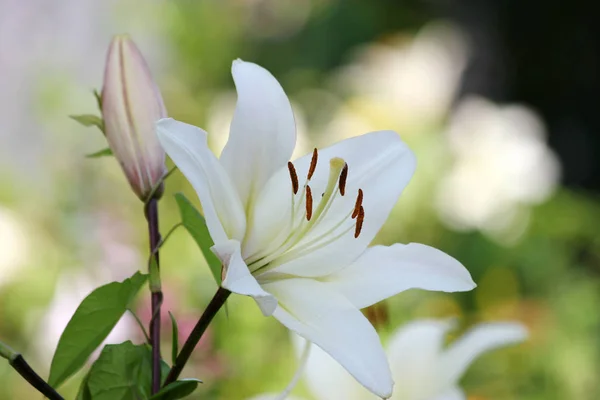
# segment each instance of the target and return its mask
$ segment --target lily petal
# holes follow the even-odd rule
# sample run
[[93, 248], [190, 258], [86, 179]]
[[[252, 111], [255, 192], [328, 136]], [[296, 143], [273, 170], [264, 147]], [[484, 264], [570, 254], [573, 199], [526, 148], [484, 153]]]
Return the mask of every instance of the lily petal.
[[[304, 373], [305, 381], [310, 392], [314, 398], [321, 400], [333, 400], [337, 399], [352, 400], [356, 400], [369, 399], [373, 397], [371, 393], [357, 382], [340, 364], [327, 353], [313, 343]], [[306, 340], [297, 335], [292, 333], [292, 338], [297, 351], [306, 343]]]
[[284, 91], [277, 80], [265, 69], [255, 64], [236, 59], [232, 66], [232, 73], [238, 95], [238, 100], [231, 125], [229, 138], [220, 158], [222, 165], [228, 172], [237, 188], [245, 210], [248, 206], [274, 172], [286, 165], [294, 150], [296, 139], [295, 121], [290, 103]]
[[446, 292], [467, 291], [472, 289], [476, 286], [466, 268], [458, 261], [441, 251], [426, 245], [414, 243], [406, 244], [395, 244], [391, 246], [375, 246], [368, 249], [351, 265], [325, 278], [326, 283], [343, 294], [358, 308], [364, 308], [406, 290], [413, 288]]
[[[330, 208], [304, 237], [298, 246], [314, 243], [311, 249], [303, 253], [301, 257], [283, 259], [273, 271], [302, 277], [315, 277], [324, 276], [349, 265], [364, 251], [380, 229], [415, 171], [415, 157], [394, 131], [379, 131], [344, 140], [318, 152], [318, 164], [309, 182], [315, 201], [313, 209], [317, 209], [329, 177], [330, 160], [337, 157], [342, 159], [349, 165], [344, 197], [337, 191]], [[271, 179], [257, 202], [254, 220], [266, 221], [270, 218], [280, 218], [279, 224], [289, 223], [289, 219], [280, 217], [292, 214], [283, 210], [291, 208], [290, 193], [290, 176], [286, 166]], [[257, 249], [269, 245], [275, 250], [288, 236], [289, 228], [273, 240], [271, 224], [251, 224], [248, 244], [254, 244]], [[355, 206], [359, 187], [363, 192], [364, 221], [359, 237], [355, 238], [356, 219], [350, 218]], [[300, 185], [305, 182], [313, 155], [307, 155], [294, 162]], [[298, 219], [305, 218], [304, 203], [300, 203]], [[273, 209], [278, 210], [275, 217], [271, 217]], [[275, 200], [281, 202], [281, 206], [274, 205]], [[300, 197], [296, 201], [305, 201]]]
[[461, 388], [457, 387], [454, 387], [447, 391], [443, 394], [438, 396], [431, 400], [466, 400], [467, 398], [466, 394], [463, 392]]
[[225, 274], [221, 286], [231, 292], [252, 297], [256, 301], [264, 316], [271, 316], [277, 307], [277, 301], [275, 297], [263, 290], [257, 281], [251, 274], [241, 256], [240, 242], [235, 240], [229, 240], [214, 245], [211, 249], [216, 256], [222, 261]]
[[309, 279], [296, 278], [263, 284], [263, 288], [274, 295], [279, 300], [279, 305], [273, 314], [281, 323], [301, 336], [319, 346], [336, 360], [365, 387], [382, 398], [389, 398], [392, 393], [393, 383], [387, 360], [375, 330], [368, 321], [347, 299], [335, 292], [329, 290], [323, 283]]
[[440, 366], [447, 382], [453, 383], [457, 382], [468, 367], [475, 359], [483, 353], [497, 348], [519, 343], [527, 339], [528, 333], [526, 328], [522, 324], [509, 322], [491, 323], [480, 324], [470, 330], [448, 348], [440, 361]]
[[396, 382], [396, 389], [395, 396], [400, 399], [429, 399], [446, 390], [443, 382], [438, 377], [438, 361], [441, 354], [445, 336], [454, 325], [452, 320], [421, 320], [409, 323], [396, 331], [388, 343], [387, 352], [390, 362], [393, 376]]
[[160, 119], [156, 124], [156, 131], [160, 142], [167, 153], [195, 189], [200, 199], [207, 226], [214, 242], [221, 242], [231, 239], [243, 239], [246, 223], [244, 211], [236, 191], [229, 177], [217, 159], [207, 146], [207, 139], [206, 132], [199, 128], [170, 118]]

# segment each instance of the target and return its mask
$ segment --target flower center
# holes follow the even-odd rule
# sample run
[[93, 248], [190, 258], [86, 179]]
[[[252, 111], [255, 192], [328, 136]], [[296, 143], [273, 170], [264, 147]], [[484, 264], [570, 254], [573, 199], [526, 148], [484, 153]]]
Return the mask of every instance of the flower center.
[[292, 185], [290, 230], [287, 237], [277, 249], [268, 253], [260, 252], [246, 260], [248, 266], [252, 272], [269, 270], [292, 260], [308, 254], [332, 243], [354, 230], [354, 237], [358, 238], [361, 232], [365, 215], [362, 204], [363, 198], [363, 190], [358, 188], [356, 200], [352, 208], [337, 218], [329, 218], [325, 221], [338, 195], [343, 197], [346, 193], [346, 184], [349, 171], [348, 165], [343, 159], [335, 157], [330, 160], [329, 176], [326, 187], [320, 196], [320, 200], [316, 201], [310, 184], [318, 163], [318, 150], [314, 149], [308, 173], [304, 184], [300, 187], [296, 170], [292, 162], [288, 162], [288, 168]]

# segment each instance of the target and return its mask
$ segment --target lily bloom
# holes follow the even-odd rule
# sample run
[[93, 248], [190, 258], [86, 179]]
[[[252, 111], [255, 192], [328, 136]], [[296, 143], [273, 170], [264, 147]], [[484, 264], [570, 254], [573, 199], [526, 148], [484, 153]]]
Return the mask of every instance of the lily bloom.
[[[396, 388], [391, 400], [466, 400], [466, 396], [457, 383], [471, 363], [483, 353], [502, 347], [523, 342], [527, 337], [527, 329], [519, 323], [509, 322], [482, 323], [472, 328], [456, 341], [444, 348], [445, 337], [455, 324], [447, 320], [419, 320], [401, 327], [392, 335], [387, 346], [387, 354], [391, 363], [392, 375], [396, 381]], [[331, 357], [313, 344], [308, 357], [300, 368], [304, 368], [305, 381], [311, 394], [318, 400], [366, 400], [373, 399], [373, 395], [356, 383]], [[252, 400], [268, 400], [283, 399], [282, 395], [264, 394], [252, 398]], [[300, 344], [300, 340], [296, 335], [294, 344]]]
[[289, 162], [296, 140], [295, 124], [290, 102], [276, 79], [266, 70], [258, 65], [237, 60], [231, 66], [238, 97], [228, 141], [219, 160], [208, 148], [206, 131], [169, 118], [157, 122], [157, 135], [166, 152], [194, 187], [201, 201], [207, 226], [214, 242], [212, 250], [223, 263], [223, 287], [234, 293], [253, 297], [265, 316], [272, 315], [288, 328], [321, 347], [339, 362], [365, 387], [382, 398], [391, 397], [393, 384], [389, 367], [377, 333], [359, 310], [405, 290], [415, 288], [453, 292], [471, 290], [475, 286], [468, 271], [457, 261], [439, 250], [418, 244], [367, 247], [386, 220], [415, 169], [415, 157], [394, 131], [379, 131], [348, 139]]

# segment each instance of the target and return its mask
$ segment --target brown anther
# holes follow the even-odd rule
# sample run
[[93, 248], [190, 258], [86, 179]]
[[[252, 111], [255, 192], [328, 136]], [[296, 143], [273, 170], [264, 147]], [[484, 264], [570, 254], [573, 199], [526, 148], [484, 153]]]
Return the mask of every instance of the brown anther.
[[312, 209], [313, 203], [312, 192], [310, 186], [306, 186], [306, 217], [309, 222], [312, 216]]
[[339, 181], [339, 190], [341, 195], [344, 196], [345, 192], [345, 188], [348, 174], [348, 167], [347, 163], [345, 163], [340, 174]]
[[357, 198], [356, 200], [354, 210], [352, 214], [352, 219], [354, 219], [358, 216], [360, 209], [362, 205], [363, 195], [363, 191], [359, 187], [358, 192]]
[[357, 218], [354, 237], [358, 238], [361, 232], [363, 224], [364, 218], [364, 207], [360, 206]]
[[297, 174], [294, 166], [293, 163], [288, 161], [288, 167], [292, 183], [293, 193], [297, 194], [299, 188], [299, 184]]
[[316, 169], [318, 158], [318, 153], [317, 148], [314, 148], [312, 156], [311, 162], [308, 173], [307, 178], [309, 180], [311, 179]]

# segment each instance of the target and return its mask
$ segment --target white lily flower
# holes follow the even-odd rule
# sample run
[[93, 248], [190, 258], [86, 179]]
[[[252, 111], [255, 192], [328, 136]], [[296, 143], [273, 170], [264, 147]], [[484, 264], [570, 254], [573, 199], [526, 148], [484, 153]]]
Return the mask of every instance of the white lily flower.
[[253, 297], [265, 316], [273, 315], [284, 325], [328, 352], [366, 388], [384, 399], [391, 396], [393, 384], [387, 361], [376, 332], [359, 310], [409, 288], [448, 291], [467, 291], [475, 286], [468, 272], [458, 261], [438, 250], [419, 244], [367, 247], [381, 227], [414, 172], [415, 157], [393, 131], [381, 131], [346, 140], [298, 159], [292, 163], [288, 161], [295, 147], [296, 133], [294, 118], [288, 98], [275, 78], [260, 66], [238, 60], [231, 66], [238, 96], [228, 142], [218, 160], [208, 148], [206, 133], [199, 128], [171, 119], [162, 119], [157, 124], [157, 134], [163, 147], [198, 193], [208, 228], [215, 244], [212, 250], [223, 263], [223, 287], [235, 293]]
[[[482, 323], [474, 327], [445, 349], [444, 340], [447, 333], [454, 325], [448, 321], [422, 320], [410, 323], [398, 329], [390, 339], [387, 348], [387, 354], [390, 361], [393, 377], [396, 383], [392, 400], [463, 400], [467, 398], [458, 384], [461, 377], [472, 362], [483, 353], [499, 348], [524, 341], [527, 337], [527, 329], [521, 324], [513, 322]], [[373, 399], [373, 395], [363, 388], [327, 354], [313, 345], [305, 367], [305, 377], [310, 393], [318, 400], [364, 400]], [[266, 395], [258, 398], [269, 399]], [[275, 395], [271, 395], [270, 399], [276, 399]]]

